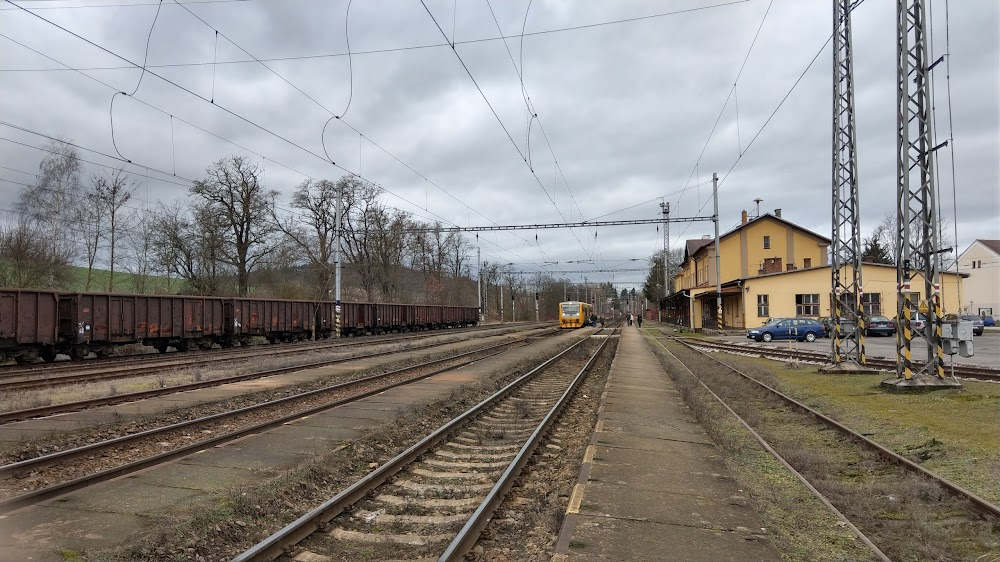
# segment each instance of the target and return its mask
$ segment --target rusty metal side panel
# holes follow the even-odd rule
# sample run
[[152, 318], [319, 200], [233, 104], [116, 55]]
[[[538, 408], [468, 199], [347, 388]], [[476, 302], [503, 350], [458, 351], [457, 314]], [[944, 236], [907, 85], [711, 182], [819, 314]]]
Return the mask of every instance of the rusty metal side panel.
[[363, 303], [341, 303], [342, 311], [341, 320], [342, 328], [357, 329], [362, 325], [361, 322]]
[[6, 345], [17, 344], [54, 344], [58, 337], [58, 294], [50, 291], [7, 290], [0, 292], [0, 342]]
[[332, 330], [335, 323], [335, 303], [328, 301], [320, 301], [312, 303], [314, 306], [314, 321], [317, 331]]
[[205, 335], [222, 336], [225, 331], [224, 299], [218, 298], [206, 298], [206, 326]]
[[204, 309], [204, 299], [197, 298], [184, 298], [183, 306], [184, 312], [184, 318], [183, 329], [179, 336], [183, 338], [191, 338], [201, 336], [204, 331], [204, 322], [205, 318]]
[[135, 342], [137, 329], [135, 309], [137, 296], [132, 295], [108, 295], [108, 341], [119, 343]]
[[266, 334], [267, 319], [264, 301], [242, 298], [232, 299], [233, 307], [233, 320], [235, 324], [234, 329], [236, 334], [246, 336], [254, 336]]

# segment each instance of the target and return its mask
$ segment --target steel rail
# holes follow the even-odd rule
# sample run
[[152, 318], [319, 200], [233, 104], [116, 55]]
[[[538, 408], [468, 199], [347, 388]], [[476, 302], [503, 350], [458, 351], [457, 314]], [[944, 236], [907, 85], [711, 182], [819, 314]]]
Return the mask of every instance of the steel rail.
[[439, 558], [439, 562], [458, 562], [464, 560], [464, 556], [473, 548], [495, 512], [500, 506], [522, 470], [529, 460], [541, 440], [569, 402], [576, 390], [599, 356], [607, 346], [611, 338], [605, 338], [531, 435], [508, 466], [486, 497]]
[[[143, 355], [120, 359], [97, 365], [77, 362], [55, 365], [29, 373], [13, 372], [0, 375], [0, 391], [11, 391], [125, 378], [143, 370], [158, 367], [183, 368], [211, 364], [221, 361], [233, 362], [258, 358], [262, 356], [273, 357], [316, 351], [325, 351], [362, 345], [373, 345], [423, 339], [442, 336], [444, 332], [436, 331], [432, 334], [383, 337], [358, 341], [330, 340], [290, 345], [258, 346], [256, 351], [245, 348], [195, 352], [192, 356], [182, 352], [166, 358], [162, 355]], [[94, 372], [57, 376], [52, 376], [53, 372], [90, 371]], [[5, 380], [24, 376], [35, 376], [14, 381]], [[461, 331], [465, 333], [479, 331], [479, 329]]]
[[882, 562], [893, 562], [881, 550], [816, 488], [782, 456], [774, 448], [719, 396], [713, 391], [678, 358], [658, 339], [654, 337], [653, 340], [662, 347], [667, 354], [676, 361], [726, 410], [750, 433], [759, 444], [792, 474], [869, 548]]
[[449, 421], [373, 471], [310, 511], [234, 558], [232, 562], [270, 561], [282, 555], [289, 546], [297, 544], [327, 524], [332, 519], [373, 490], [384, 484], [387, 480], [454, 432], [520, 387], [571, 351], [586, 342], [588, 338], [583, 338], [527, 372], [471, 408]]
[[[173, 386], [66, 403], [0, 413], [0, 424], [21, 420], [81, 410], [99, 406], [118, 404], [183, 392], [282, 374], [302, 370], [322, 367], [357, 360], [381, 356], [386, 352], [381, 351], [280, 368]], [[400, 352], [416, 351], [446, 345], [451, 342], [433, 343], [410, 347]]]
[[[404, 380], [381, 386], [350, 397], [315, 406], [231, 432], [219, 435], [123, 465], [0, 501], [0, 514], [4, 513], [82, 488], [185, 456], [202, 449], [285, 424], [291, 421], [345, 404], [470, 364], [504, 352], [498, 350], [483, 357], [477, 357], [456, 365], [449, 366]], [[35, 469], [87, 455], [102, 449], [126, 444], [157, 435], [237, 416], [258, 410], [389, 377], [464, 357], [524, 342], [508, 342], [501, 344], [387, 372], [259, 404], [183, 422], [35, 458], [0, 467], [0, 478], [8, 478], [18, 472]]]
[[1000, 508], [981, 497], [957, 484], [921, 466], [867, 437], [772, 387], [758, 380], [696, 348], [696, 346], [683, 341], [678, 342], [736, 373], [745, 379], [770, 392], [809, 415], [836, 429], [847, 436], [867, 446], [885, 459], [893, 462], [918, 474], [933, 480], [949, 491], [969, 501], [982, 511], [994, 517], [1000, 517]]
[[[803, 350], [798, 351], [779, 348], [769, 348], [752, 345], [733, 345], [716, 341], [687, 338], [674, 338], [678, 341], [688, 342], [692, 345], [711, 348], [733, 354], [742, 353], [752, 353], [762, 357], [795, 358], [824, 363], [832, 363], [831, 354], [822, 352]], [[1000, 369], [992, 369], [988, 367], [956, 364], [955, 369], [956, 376], [968, 379], [981, 380], [995, 382], [1000, 381]], [[894, 372], [896, 364], [895, 360], [867, 357], [867, 367]]]

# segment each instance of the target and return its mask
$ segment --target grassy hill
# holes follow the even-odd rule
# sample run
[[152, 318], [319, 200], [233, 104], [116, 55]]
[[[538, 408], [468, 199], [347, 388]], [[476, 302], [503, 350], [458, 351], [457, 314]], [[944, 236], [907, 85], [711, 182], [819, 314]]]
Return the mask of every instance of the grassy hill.
[[[188, 286], [183, 279], [171, 279], [161, 276], [147, 276], [143, 279], [127, 272], [116, 271], [114, 275], [114, 285], [111, 292], [122, 293], [173, 294], [181, 292]], [[77, 291], [108, 292], [110, 276], [110, 271], [96, 268], [92, 270], [89, 289], [87, 283], [87, 267], [72, 267], [69, 286], [65, 289], [69, 292]]]

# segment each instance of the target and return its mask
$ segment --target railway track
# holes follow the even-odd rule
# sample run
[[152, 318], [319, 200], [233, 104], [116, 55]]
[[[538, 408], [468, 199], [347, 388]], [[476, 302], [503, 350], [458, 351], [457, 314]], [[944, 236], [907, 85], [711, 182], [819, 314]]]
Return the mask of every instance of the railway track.
[[[195, 367], [225, 361], [235, 361], [255, 359], [265, 356], [275, 357], [382, 343], [394, 343], [462, 333], [471, 333], [494, 330], [499, 328], [482, 326], [474, 328], [443, 330], [414, 334], [350, 338], [341, 340], [331, 339], [305, 343], [250, 346], [249, 348], [221, 349], [164, 355], [160, 354], [150, 354], [91, 360], [79, 362], [44, 363], [27, 366], [20, 366], [0, 373], [0, 391], [22, 390], [64, 384], [76, 384], [75, 377], [84, 380], [105, 380], [130, 376], [135, 372], [152, 369], [188, 367]], [[59, 373], [73, 373], [61, 377]]]
[[[117, 394], [89, 399], [4, 412], [0, 412], [0, 424], [27, 419], [77, 411], [100, 406], [117, 404], [227, 384], [278, 375], [301, 370], [322, 367], [384, 355], [386, 350], [378, 350], [368, 353], [356, 354], [278, 368], [268, 369], [184, 384], [127, 393]], [[133, 371], [129, 374], [117, 373], [107, 378], [119, 378], [145, 375], [146, 366], [137, 371]], [[442, 342], [434, 342], [426, 344], [408, 347], [405, 351], [413, 351], [440, 346]], [[90, 382], [109, 379], [89, 378], [78, 382]]]
[[257, 561], [319, 553], [342, 553], [346, 542], [381, 550], [384, 558], [403, 559], [440, 555], [440, 560], [463, 560], [545, 435], [609, 341], [606, 337], [579, 371], [559, 367], [560, 360], [587, 340], [575, 343], [467, 411], [459, 415], [344, 490], [235, 558], [239, 562]]
[[[730, 342], [724, 343], [698, 338], [677, 338], [687, 344], [715, 351], [721, 351], [734, 354], [750, 354], [766, 358], [779, 359], [794, 359], [822, 364], [828, 364], [832, 362], [832, 354], [822, 352], [786, 349], [746, 343], [734, 344]], [[996, 382], [1000, 382], [1000, 369], [972, 365], [954, 364], [954, 375], [961, 378]], [[866, 362], [868, 367], [874, 369], [895, 372], [896, 366], [895, 360], [872, 357], [868, 357]], [[950, 373], [951, 367], [945, 369]]]
[[[762, 446], [772, 454], [867, 544], [878, 559], [982, 559], [983, 553], [996, 555], [1000, 537], [1000, 508], [963, 487], [932, 472], [869, 438], [699, 349], [701, 343], [671, 337], [689, 351], [685, 357], [671, 353], [659, 338], [653, 338], [669, 355], [685, 366], [687, 372], [747, 429]], [[925, 527], [934, 535], [915, 547], [907, 531]]]
[[[469, 364], [525, 344], [523, 339], [457, 354], [412, 366], [337, 384], [240, 408], [126, 435], [0, 466], [0, 514], [75, 490], [166, 462], [310, 415]], [[192, 442], [192, 436], [203, 437]]]

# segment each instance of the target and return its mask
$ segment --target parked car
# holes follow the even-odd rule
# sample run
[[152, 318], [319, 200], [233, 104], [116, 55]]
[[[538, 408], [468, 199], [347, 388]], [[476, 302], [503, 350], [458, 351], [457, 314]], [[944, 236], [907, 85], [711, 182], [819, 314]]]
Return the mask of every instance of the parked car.
[[994, 318], [991, 316], [983, 316], [982, 319], [985, 327], [994, 327], [996, 324]]
[[885, 316], [871, 316], [868, 320], [865, 330], [865, 335], [868, 336], [882, 335], [891, 336], [895, 335], [896, 331], [896, 326], [894, 322]]
[[[826, 331], [825, 337], [830, 338], [833, 336], [834, 329], [832, 317], [824, 317], [819, 317], [817, 321], [821, 323]], [[842, 337], [846, 337], [850, 336], [854, 333], [854, 329], [848, 329], [846, 325], [842, 324], [841, 328], [842, 330]]]
[[831, 317], [822, 316], [817, 319], [818, 323], [819, 322], [823, 325], [826, 333], [826, 337], [830, 337], [833, 330], [832, 321]]
[[795, 318], [793, 319], [783, 319], [772, 322], [761, 327], [748, 330], [747, 338], [760, 342], [769, 342], [776, 339], [791, 339], [812, 342], [818, 337], [825, 337], [826, 332], [823, 324], [816, 320], [808, 318]]
[[[925, 324], [927, 323], [927, 319], [923, 314], [919, 313], [912, 313], [910, 321], [911, 328], [913, 331], [917, 331], [922, 332]], [[899, 322], [898, 317], [894, 317], [892, 321], [897, 327], [902, 327], [902, 324]]]
[[946, 321], [950, 321], [959, 320], [972, 322], [973, 328], [973, 336], [981, 336], [984, 332], [985, 321], [979, 316], [967, 314], [963, 315], [948, 314], [945, 318]]

